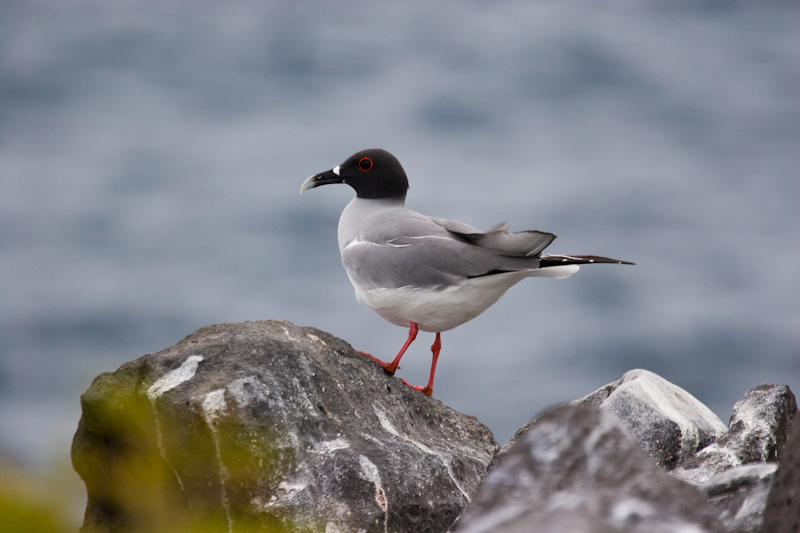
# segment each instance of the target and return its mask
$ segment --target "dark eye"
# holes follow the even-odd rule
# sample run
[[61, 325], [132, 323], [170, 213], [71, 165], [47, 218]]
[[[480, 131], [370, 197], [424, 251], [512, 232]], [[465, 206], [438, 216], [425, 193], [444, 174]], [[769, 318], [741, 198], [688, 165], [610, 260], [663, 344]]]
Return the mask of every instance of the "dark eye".
[[368, 172], [372, 170], [373, 166], [373, 162], [370, 158], [366, 157], [362, 157], [358, 162], [358, 166], [360, 170], [364, 172]]

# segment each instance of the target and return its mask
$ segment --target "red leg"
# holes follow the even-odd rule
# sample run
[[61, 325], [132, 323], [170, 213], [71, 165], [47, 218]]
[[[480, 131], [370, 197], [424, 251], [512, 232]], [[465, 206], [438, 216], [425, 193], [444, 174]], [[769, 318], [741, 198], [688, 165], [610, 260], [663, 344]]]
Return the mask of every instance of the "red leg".
[[418, 325], [414, 321], [410, 322], [409, 334], [407, 339], [393, 360], [389, 363], [384, 362], [377, 358], [367, 353], [359, 351], [362, 355], [367, 356], [380, 365], [385, 371], [391, 375], [393, 375], [399, 366], [400, 359], [402, 358], [407, 349], [416, 338], [418, 331]]
[[440, 332], [437, 331], [435, 341], [431, 347], [432, 353], [432, 361], [431, 368], [427, 385], [424, 387], [411, 385], [407, 381], [400, 379], [411, 388], [422, 392], [431, 397], [436, 366], [441, 348]]

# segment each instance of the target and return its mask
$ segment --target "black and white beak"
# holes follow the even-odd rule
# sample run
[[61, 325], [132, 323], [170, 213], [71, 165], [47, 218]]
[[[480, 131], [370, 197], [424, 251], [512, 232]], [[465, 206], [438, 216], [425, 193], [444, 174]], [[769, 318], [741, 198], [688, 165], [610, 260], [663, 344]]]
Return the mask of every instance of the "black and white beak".
[[322, 185], [336, 183], [344, 183], [345, 181], [340, 175], [340, 166], [337, 166], [330, 170], [317, 174], [311, 176], [302, 183], [300, 190], [300, 194], [309, 189], [315, 188]]

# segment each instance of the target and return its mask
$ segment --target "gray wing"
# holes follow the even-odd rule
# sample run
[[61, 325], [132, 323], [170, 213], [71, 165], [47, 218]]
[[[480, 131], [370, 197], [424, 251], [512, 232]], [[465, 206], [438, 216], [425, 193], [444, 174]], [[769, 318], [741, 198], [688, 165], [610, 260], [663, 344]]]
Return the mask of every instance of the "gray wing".
[[507, 232], [509, 227], [508, 222], [503, 222], [486, 232], [482, 232], [463, 223], [437, 218], [431, 218], [432, 221], [453, 233], [478, 246], [498, 250], [509, 254], [533, 256], [542, 252], [556, 238], [555, 234], [533, 230], [512, 233]]
[[363, 287], [378, 287], [391, 288], [411, 286], [433, 288], [465, 284], [470, 278], [497, 272], [535, 269], [539, 267], [539, 260], [535, 255], [554, 239], [555, 235], [524, 231], [522, 237], [506, 233], [507, 225], [501, 225], [485, 233], [465, 224], [441, 219], [434, 219], [406, 209], [384, 211], [369, 218], [357, 239], [345, 246], [342, 252], [342, 261], [350, 277]]

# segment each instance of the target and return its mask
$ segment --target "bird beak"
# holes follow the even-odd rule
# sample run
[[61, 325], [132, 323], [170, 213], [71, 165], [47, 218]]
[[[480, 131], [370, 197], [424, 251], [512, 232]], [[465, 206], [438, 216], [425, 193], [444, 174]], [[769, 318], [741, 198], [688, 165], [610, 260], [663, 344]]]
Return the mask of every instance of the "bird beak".
[[311, 176], [304, 181], [300, 189], [300, 194], [309, 189], [315, 188], [322, 185], [334, 183], [344, 183], [344, 179], [339, 176], [339, 165], [333, 169], [317, 174]]

